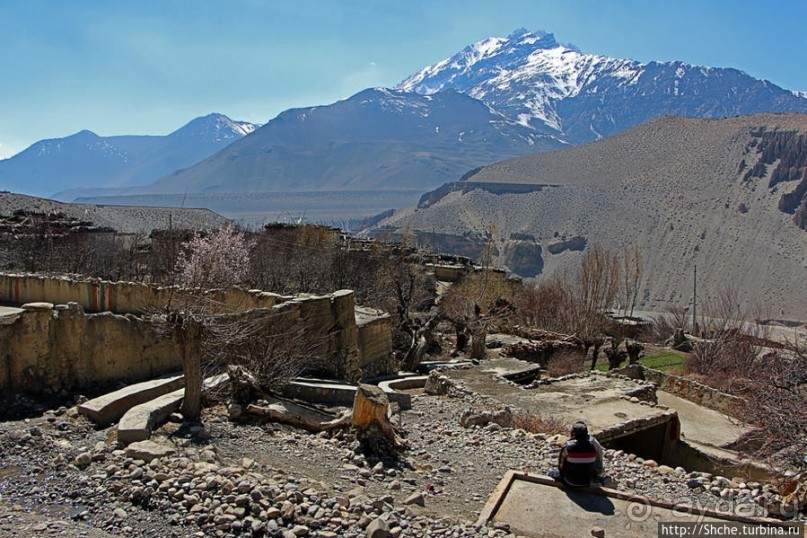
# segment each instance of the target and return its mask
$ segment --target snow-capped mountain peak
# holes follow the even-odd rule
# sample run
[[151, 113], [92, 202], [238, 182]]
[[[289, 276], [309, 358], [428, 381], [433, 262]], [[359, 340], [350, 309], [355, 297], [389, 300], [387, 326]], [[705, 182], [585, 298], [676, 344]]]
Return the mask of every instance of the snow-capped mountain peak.
[[261, 126], [247, 122], [234, 120], [223, 114], [211, 114], [210, 116], [215, 117], [215, 124], [219, 130], [224, 131], [229, 130], [238, 135], [245, 136], [253, 132], [257, 128]]
[[624, 83], [634, 79], [641, 71], [641, 65], [630, 60], [617, 60], [603, 56], [582, 54], [576, 47], [559, 44], [552, 33], [518, 30], [505, 38], [492, 37], [470, 45], [454, 56], [428, 67], [401, 82], [396, 88], [428, 94], [450, 88], [466, 93], [487, 103], [523, 124], [544, 130], [547, 125], [552, 131], [563, 132], [562, 121], [555, 109], [556, 102], [580, 93], [586, 85], [606, 76]]
[[584, 142], [610, 135], [663, 114], [671, 114], [719, 117], [767, 111], [772, 107], [786, 111], [800, 111], [804, 109], [803, 93], [786, 91], [772, 84], [755, 79], [739, 70], [696, 66], [679, 61], [642, 63], [632, 60], [584, 53], [574, 46], [558, 42], [553, 34], [519, 29], [505, 38], [491, 37], [470, 45], [455, 55], [426, 68], [402, 81], [396, 88], [428, 95], [449, 89], [464, 93], [482, 101], [512, 120], [541, 132], [572, 143]]
[[227, 116], [219, 113], [211, 113], [209, 115], [197, 118], [187, 124], [171, 135], [178, 133], [185, 135], [197, 136], [215, 141], [231, 140], [240, 138], [252, 132], [260, 126], [247, 122], [233, 120]]

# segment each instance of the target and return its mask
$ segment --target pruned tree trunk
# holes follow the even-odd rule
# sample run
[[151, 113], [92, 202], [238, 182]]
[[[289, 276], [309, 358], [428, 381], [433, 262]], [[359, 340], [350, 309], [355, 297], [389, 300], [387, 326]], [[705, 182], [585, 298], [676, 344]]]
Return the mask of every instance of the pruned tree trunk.
[[182, 365], [185, 383], [184, 396], [180, 412], [187, 421], [198, 421], [201, 415], [203, 380], [201, 365], [201, 345], [202, 323], [191, 317], [186, 317], [181, 314], [176, 314], [173, 321], [174, 325], [173, 334], [175, 341], [180, 345], [182, 356]]
[[615, 347], [609, 347], [604, 350], [607, 357], [609, 364], [609, 370], [618, 369], [627, 356], [626, 352], [619, 350]]
[[471, 347], [471, 358], [482, 360], [486, 358], [486, 342], [487, 330], [481, 326], [472, 332]]
[[626, 343], [626, 349], [628, 356], [629, 360], [629, 364], [634, 364], [638, 363], [641, 354], [644, 349], [644, 347], [641, 343], [631, 340]]
[[380, 388], [370, 385], [361, 384], [357, 387], [351, 422], [356, 431], [357, 438], [365, 449], [374, 454], [391, 455], [400, 449], [406, 448], [406, 442], [398, 436], [388, 417], [389, 409], [389, 401], [386, 395]]
[[456, 344], [455, 349], [456, 353], [460, 353], [464, 352], [467, 348], [469, 341], [469, 337], [467, 329], [467, 324], [463, 321], [455, 321], [454, 326], [455, 324]]
[[233, 365], [227, 365], [227, 372], [230, 382], [230, 387], [233, 401], [242, 405], [250, 403], [260, 397], [266, 397], [267, 395], [261, 387], [257, 378], [250, 372], [241, 366]]
[[419, 327], [414, 333], [409, 347], [403, 359], [401, 367], [406, 371], [415, 371], [421, 362], [426, 352], [428, 345], [426, 331], [428, 330], [424, 327]]
[[434, 339], [432, 333], [435, 326], [439, 323], [440, 318], [436, 316], [419, 325], [414, 323], [408, 325], [412, 339], [409, 347], [402, 361], [401, 368], [406, 371], [415, 371], [420, 364]]
[[592, 355], [591, 370], [595, 370], [599, 356], [600, 350], [603, 342], [601, 339], [596, 341], [592, 344]]

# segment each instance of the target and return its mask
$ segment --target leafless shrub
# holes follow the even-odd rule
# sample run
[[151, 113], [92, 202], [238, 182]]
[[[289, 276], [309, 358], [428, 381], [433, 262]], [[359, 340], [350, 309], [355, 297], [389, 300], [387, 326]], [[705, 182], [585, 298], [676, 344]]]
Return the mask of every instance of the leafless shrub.
[[778, 456], [785, 461], [774, 462], [800, 468], [806, 468], [807, 442], [807, 363], [807, 345], [802, 341], [790, 341], [782, 349], [771, 351], [763, 356], [755, 369], [753, 378], [742, 387], [736, 387], [733, 393], [744, 398], [746, 403], [742, 411], [743, 419], [760, 427], [754, 435], [759, 446], [757, 454], [764, 457]]
[[674, 335], [676, 331], [680, 329], [685, 331], [689, 330], [689, 320], [688, 309], [677, 305], [667, 307], [665, 312], [657, 315], [651, 316], [651, 321], [646, 327], [641, 336], [644, 341], [654, 343], [664, 343]]
[[256, 309], [248, 311], [212, 316], [204, 322], [209, 336], [203, 340], [202, 353], [205, 358], [204, 363], [208, 369], [220, 371], [229, 366], [241, 366], [256, 380], [258, 389], [263, 392], [278, 393], [294, 378], [308, 371], [315, 371], [325, 365], [327, 339], [326, 330], [315, 331], [309, 326], [304, 326], [297, 318], [290, 316], [283, 310]]
[[540, 433], [550, 435], [565, 433], [569, 430], [564, 422], [556, 417], [548, 415], [534, 414], [523, 411], [517, 411], [511, 415], [511, 420], [508, 426], [514, 428], [519, 428], [531, 433]]
[[551, 356], [547, 363], [547, 369], [546, 373], [548, 377], [559, 377], [570, 374], [583, 372], [587, 370], [588, 366], [588, 361], [584, 353], [568, 353], [560, 352]]
[[779, 454], [787, 465], [805, 467], [805, 448], [807, 441], [807, 374], [807, 347], [803, 341], [776, 342], [769, 339], [768, 329], [758, 322], [760, 309], [750, 310], [758, 315], [753, 316], [743, 307], [736, 290], [728, 288], [704, 304], [699, 322], [703, 338], [695, 342], [691, 355], [685, 362], [688, 371], [699, 374], [701, 380], [712, 386], [743, 398], [745, 403], [739, 413], [743, 420], [755, 425], [759, 428], [747, 445], [756, 447], [756, 454], [761, 457], [773, 457]]
[[769, 333], [768, 329], [757, 321], [759, 317], [754, 318], [749, 310], [743, 307], [737, 289], [729, 286], [714, 297], [705, 301], [701, 309], [701, 316], [699, 322], [702, 338], [694, 343], [692, 353], [685, 363], [688, 370], [703, 375], [716, 375], [721, 377], [748, 377], [757, 367], [764, 346], [770, 343], [768, 339]]

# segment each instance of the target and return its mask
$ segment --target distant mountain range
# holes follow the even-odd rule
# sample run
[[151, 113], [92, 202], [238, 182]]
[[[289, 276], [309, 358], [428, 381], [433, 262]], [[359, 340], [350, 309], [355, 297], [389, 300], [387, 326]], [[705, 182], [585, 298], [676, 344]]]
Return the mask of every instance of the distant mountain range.
[[568, 273], [578, 268], [581, 255], [592, 244], [618, 252], [635, 245], [640, 248], [645, 263], [640, 307], [658, 310], [670, 305], [685, 306], [691, 298], [693, 267], [697, 264], [701, 299], [716, 297], [731, 284], [750, 305], [776, 305], [776, 310], [762, 315], [804, 319], [807, 291], [804, 285], [807, 262], [807, 114], [763, 114], [720, 119], [662, 117], [609, 138], [555, 152], [531, 155], [492, 164], [423, 196], [418, 208], [403, 209], [377, 223], [369, 233], [411, 233], [437, 251], [466, 255], [479, 260], [492, 228], [495, 263], [522, 277]]
[[379, 88], [366, 90], [331, 105], [286, 111], [249, 136], [191, 167], [174, 173], [147, 187], [129, 190], [133, 193], [300, 191], [391, 189], [428, 189], [461, 176], [471, 168], [509, 157], [560, 148], [561, 143], [507, 118], [478, 100], [451, 90], [427, 96], [414, 93]]
[[49, 196], [61, 191], [56, 197], [70, 200], [81, 193], [80, 187], [125, 187], [153, 182], [166, 174], [191, 165], [220, 150], [259, 127], [251, 123], [235, 121], [221, 114], [211, 114], [195, 119], [167, 136], [120, 136], [102, 137], [88, 130], [63, 138], [39, 141], [13, 157], [0, 161], [0, 188], [13, 191]]
[[471, 169], [514, 156], [553, 150], [606, 137], [665, 114], [713, 118], [768, 112], [807, 112], [807, 98], [803, 92], [789, 91], [734, 69], [692, 66], [681, 62], [640, 62], [583, 53], [573, 46], [558, 43], [552, 34], [520, 30], [505, 38], [488, 38], [403, 80], [395, 89], [368, 89], [335, 104], [287, 111], [247, 136], [254, 126], [215, 115], [198, 119], [167, 137], [100, 137], [85, 131], [64, 139], [40, 142], [0, 164], [0, 188], [45, 194], [84, 185], [94, 190], [61, 192], [60, 198], [98, 193], [97, 187], [115, 187], [105, 194], [145, 194], [280, 191], [430, 189], [458, 179]]

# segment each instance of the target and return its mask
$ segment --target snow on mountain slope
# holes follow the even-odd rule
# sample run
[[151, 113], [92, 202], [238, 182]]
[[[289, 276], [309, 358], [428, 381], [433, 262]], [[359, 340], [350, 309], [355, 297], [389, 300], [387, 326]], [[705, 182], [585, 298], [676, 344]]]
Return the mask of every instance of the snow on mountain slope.
[[200, 137], [211, 143], [237, 139], [253, 132], [259, 125], [246, 122], [236, 121], [222, 114], [213, 113], [203, 117], [196, 118], [180, 129], [168, 136], [193, 136]]
[[643, 70], [638, 62], [582, 53], [576, 48], [558, 43], [552, 34], [521, 31], [506, 38], [489, 38], [469, 46], [453, 57], [426, 68], [398, 84], [398, 89], [428, 94], [452, 87], [466, 93], [517, 119], [522, 124], [540, 129], [542, 123], [562, 133], [562, 121], [557, 112], [554, 102], [579, 94], [586, 86], [596, 93], [596, 85], [608, 82], [623, 84], [635, 79]]
[[477, 98], [516, 121], [544, 133], [555, 135], [572, 143], [581, 143], [601, 138], [662, 115], [670, 114], [709, 117], [721, 117], [762, 112], [807, 112], [807, 101], [766, 81], [757, 80], [738, 70], [695, 66], [680, 62], [642, 62], [584, 53], [573, 46], [559, 43], [551, 33], [518, 30], [506, 38], [492, 37], [470, 45], [457, 54], [424, 69], [401, 82], [397, 89], [427, 94], [451, 88]]

